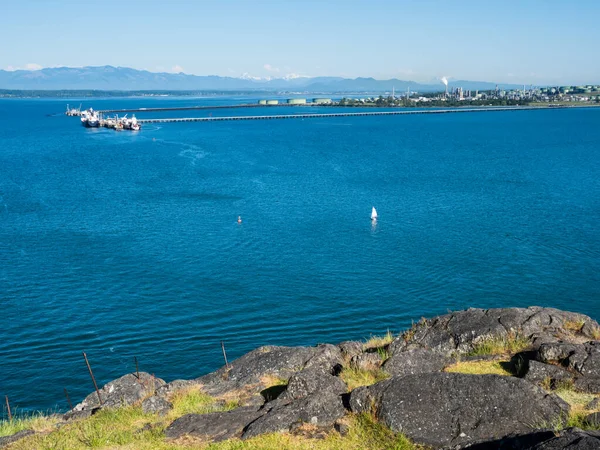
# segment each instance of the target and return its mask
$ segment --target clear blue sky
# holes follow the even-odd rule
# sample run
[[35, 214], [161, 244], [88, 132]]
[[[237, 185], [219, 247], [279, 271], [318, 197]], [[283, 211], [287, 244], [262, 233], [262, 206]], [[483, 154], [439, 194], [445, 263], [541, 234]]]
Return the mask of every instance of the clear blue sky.
[[29, 0], [11, 1], [2, 2], [0, 17], [0, 68], [105, 65], [123, 66], [154, 71], [180, 71], [193, 74], [239, 76], [246, 71], [255, 76], [281, 76], [292, 73], [314, 76], [323, 75], [355, 77], [362, 76], [428, 81], [443, 76], [461, 79], [537, 84], [600, 83], [600, 1], [514, 0], [414, 1], [392, 0], [177, 0], [170, 1], [106, 0]]

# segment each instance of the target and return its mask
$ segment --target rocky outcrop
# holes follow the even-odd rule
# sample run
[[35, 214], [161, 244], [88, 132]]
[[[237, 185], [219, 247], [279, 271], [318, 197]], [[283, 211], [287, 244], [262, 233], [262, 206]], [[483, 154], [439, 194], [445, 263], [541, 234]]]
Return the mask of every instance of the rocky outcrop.
[[582, 338], [593, 339], [594, 331], [599, 324], [585, 315], [549, 308], [531, 307], [526, 308], [477, 309], [471, 308], [465, 311], [454, 312], [427, 320], [422, 320], [390, 345], [390, 351], [392, 355], [410, 345], [417, 345], [423, 348], [450, 355], [456, 353], [467, 353], [473, 350], [475, 344], [489, 338], [500, 337], [506, 337], [513, 334], [529, 338], [534, 346], [542, 342], [555, 342], [566, 336], [574, 335], [569, 325], [573, 323], [579, 323], [584, 324], [578, 332]]
[[537, 352], [536, 357], [537, 360], [545, 363], [554, 363], [566, 368], [572, 373], [572, 378], [575, 378], [574, 384], [577, 389], [584, 392], [593, 393], [600, 393], [600, 341], [592, 341], [581, 344], [565, 342], [549, 343], [541, 345]]
[[535, 423], [556, 423], [569, 412], [569, 406], [559, 398], [521, 379], [494, 375], [469, 375], [453, 373], [430, 373], [395, 377], [368, 387], [358, 388], [350, 394], [350, 406], [353, 412], [375, 411], [376, 417], [395, 431], [403, 433], [416, 442], [438, 448], [443, 446], [476, 440], [489, 440], [520, 432], [528, 432]]
[[172, 403], [160, 396], [154, 395], [143, 400], [142, 405], [142, 411], [147, 414], [154, 413], [162, 416], [167, 414], [173, 407]]
[[405, 375], [438, 372], [442, 370], [450, 361], [446, 356], [440, 353], [420, 348], [410, 350], [395, 352], [391, 357], [386, 360], [382, 367], [386, 372], [392, 375]]
[[[567, 442], [568, 446], [594, 441], [596, 435], [573, 430], [556, 436], [548, 430], [532, 431], [532, 427], [559, 423], [567, 416], [569, 408], [565, 402], [537, 386], [573, 380], [575, 389], [600, 393], [600, 343], [592, 340], [598, 333], [598, 324], [587, 316], [546, 308], [471, 309], [422, 320], [390, 344], [368, 349], [361, 342], [347, 341], [337, 345], [324, 344], [313, 347], [260, 347], [216, 371], [193, 380], [178, 380], [168, 383], [144, 373], [139, 378], [130, 374], [108, 383], [100, 390], [104, 408], [141, 403], [144, 412], [164, 415], [171, 411], [174, 392], [196, 386], [223, 404], [232, 398], [239, 399], [242, 406], [231, 411], [184, 415], [166, 428], [166, 437], [176, 439], [187, 434], [208, 442], [234, 438], [247, 439], [264, 433], [285, 432], [321, 438], [335, 428], [347, 433], [347, 421], [342, 417], [349, 412], [373, 412], [378, 420], [418, 443], [436, 448], [471, 449], [497, 448], [522, 449]], [[513, 339], [516, 335], [532, 345], [513, 357], [511, 363], [519, 377], [488, 375], [469, 375], [442, 372], [458, 354], [463, 362], [475, 356], [468, 356], [481, 342], [494, 338]], [[339, 375], [343, 368], [387, 372], [393, 378], [348, 393], [348, 387]], [[100, 409], [97, 394], [93, 392], [71, 412], [65, 415], [66, 419], [88, 417]], [[598, 403], [588, 406], [589, 413], [600, 408]], [[595, 424], [600, 412], [587, 418]]]
[[100, 392], [100, 396], [102, 400], [102, 404], [100, 404], [96, 391], [91, 393], [80, 403], [75, 406], [72, 412], [68, 413], [65, 418], [70, 419], [75, 414], [81, 414], [80, 411], [89, 411], [91, 415], [96, 408], [115, 408], [125, 406], [132, 405], [141, 401], [146, 397], [154, 394], [159, 387], [166, 384], [164, 380], [155, 377], [145, 372], [139, 372], [139, 380], [136, 374], [128, 374], [123, 376], [104, 385]]
[[265, 412], [251, 407], [242, 407], [231, 411], [202, 414], [187, 414], [175, 420], [165, 431], [166, 437], [170, 439], [175, 439], [188, 435], [200, 438], [206, 441], [220, 441], [241, 436], [244, 428], [259, 417], [265, 414]]
[[600, 398], [594, 398], [594, 399], [589, 402], [589, 403], [585, 405], [585, 408], [588, 410], [596, 410], [600, 409]]
[[533, 360], [527, 362], [528, 367], [524, 377], [527, 381], [538, 384], [548, 380], [551, 384], [555, 384], [557, 381], [573, 379], [574, 375], [566, 370], [555, 365], [543, 363]]
[[564, 343], [564, 342], [549, 344], [543, 344], [538, 351], [538, 360], [542, 362], [556, 362], [585, 376], [600, 376], [600, 341], [593, 341], [582, 344]]
[[338, 377], [317, 368], [307, 368], [291, 376], [286, 389], [278, 398], [292, 400], [302, 398], [317, 392], [327, 392], [339, 395], [346, 393], [348, 389], [345, 383]]
[[261, 347], [245, 355], [234, 361], [227, 367], [223, 367], [217, 371], [199, 378], [195, 380], [202, 385], [205, 392], [211, 395], [219, 396], [231, 391], [245, 391], [249, 393], [258, 393], [268, 387], [268, 382], [264, 379], [274, 377], [287, 380], [295, 373], [307, 367], [318, 364], [324, 371], [333, 372], [341, 360], [341, 352], [337, 347], [330, 345], [315, 347]]
[[248, 425], [242, 436], [243, 440], [249, 438], [266, 433], [285, 431], [289, 431], [292, 426], [297, 423], [307, 423], [313, 425], [324, 427], [331, 426], [346, 413], [341, 396], [331, 392], [324, 391], [311, 394], [303, 398], [287, 403], [279, 403], [269, 409], [267, 413]]

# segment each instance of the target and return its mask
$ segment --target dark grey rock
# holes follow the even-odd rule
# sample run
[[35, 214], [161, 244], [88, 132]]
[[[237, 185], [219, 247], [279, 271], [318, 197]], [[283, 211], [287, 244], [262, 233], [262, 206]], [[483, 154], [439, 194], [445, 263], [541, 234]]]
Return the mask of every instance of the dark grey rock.
[[600, 341], [593, 341], [582, 344], [558, 343], [541, 345], [538, 351], [536, 359], [542, 362], [557, 362], [585, 376], [600, 376]]
[[92, 409], [78, 410], [73, 410], [68, 412], [63, 415], [63, 420], [67, 421], [83, 419], [90, 417], [101, 409], [100, 406]]
[[208, 441], [220, 441], [241, 436], [243, 429], [250, 423], [266, 413], [263, 411], [259, 411], [255, 408], [247, 407], [244, 407], [225, 412], [217, 412], [205, 414], [187, 414], [177, 419], [169, 425], [165, 431], [166, 438], [175, 439], [188, 435], [198, 437]]
[[173, 408], [173, 404], [168, 401], [162, 396], [154, 395], [143, 400], [142, 405], [142, 411], [147, 414], [152, 412], [161, 416], [165, 415]]
[[351, 366], [362, 370], [370, 370], [379, 368], [382, 364], [382, 360], [379, 354], [375, 352], [370, 352], [368, 353], [363, 353], [355, 356], [351, 358], [350, 363]]
[[568, 357], [580, 349], [578, 344], [559, 342], [555, 342], [553, 343], [545, 343], [540, 346], [537, 352], [536, 359], [541, 362], [546, 363], [562, 363], [567, 360]]
[[582, 377], [575, 379], [574, 385], [576, 389], [582, 392], [594, 394], [600, 394], [600, 377], [596, 376], [591, 376], [587, 377]]
[[595, 410], [600, 409], [600, 398], [594, 398], [593, 400], [588, 403], [585, 407], [588, 410]]
[[286, 404], [280, 404], [268, 410], [267, 414], [262, 416], [250, 424], [248, 426], [242, 435], [242, 440], [266, 433], [289, 431], [291, 426], [296, 422], [307, 423], [323, 427], [331, 426], [339, 419], [344, 416], [346, 411], [343, 405], [341, 396], [326, 392], [318, 392]]
[[363, 352], [363, 343], [356, 341], [346, 341], [339, 344], [338, 345], [342, 353], [343, 357], [349, 360], [353, 357], [359, 355]]
[[532, 447], [531, 450], [561, 450], [565, 449], [574, 450], [596, 450], [600, 448], [600, 432], [594, 431], [585, 431], [574, 428], [560, 431], [559, 435], [544, 442], [538, 444]]
[[498, 439], [510, 434], [530, 432], [533, 423], [555, 423], [568, 414], [569, 406], [559, 398], [520, 378], [491, 375], [470, 375], [440, 372], [396, 377], [369, 386], [356, 389], [350, 394], [350, 407], [353, 412], [367, 412], [375, 410], [377, 418], [396, 432], [402, 432], [415, 442], [435, 447], [460, 444], [472, 441]]
[[167, 397], [176, 392], [182, 390], [187, 389], [194, 386], [198, 386], [200, 384], [194, 380], [174, 380], [159, 387], [156, 391], [156, 395], [163, 397]]
[[260, 379], [268, 375], [281, 378], [286, 380], [295, 373], [303, 369], [308, 361], [317, 354], [317, 349], [309, 347], [282, 347], [266, 346], [254, 350], [233, 361], [228, 367], [223, 367], [217, 371], [196, 379], [197, 382], [203, 385], [203, 389], [207, 394], [219, 396], [234, 390], [245, 390], [251, 393], [257, 393], [269, 387]]
[[450, 355], [454, 353], [467, 353], [473, 350], [473, 346], [479, 341], [494, 337], [505, 337], [511, 334], [516, 334], [532, 339], [543, 335], [545, 340], [564, 338], [573, 335], [565, 326], [566, 322], [581, 321], [591, 324], [588, 328], [584, 327], [585, 333], [591, 334], [590, 329], [598, 324], [587, 316], [581, 314], [566, 312], [551, 308], [530, 307], [530, 308], [470, 309], [464, 311], [454, 312], [427, 320], [423, 320], [413, 326], [411, 330], [404, 334], [403, 338], [397, 339], [389, 346], [391, 355], [409, 345], [416, 344], [422, 347]]
[[341, 369], [343, 365], [343, 356], [339, 347], [329, 344], [321, 344], [314, 349], [314, 353], [304, 365], [304, 369], [318, 369], [333, 374], [337, 374]]
[[391, 357], [386, 360], [382, 367], [386, 372], [392, 375], [404, 375], [424, 373], [435, 372], [439, 372], [449, 363], [449, 359], [440, 353], [422, 349], [414, 349], [416, 350], [403, 351], [394, 353]]
[[545, 429], [541, 430], [536, 430], [528, 433], [520, 434], [512, 434], [499, 439], [479, 441], [472, 441], [465, 443], [444, 447], [444, 450], [462, 450], [466, 449], [473, 450], [530, 450], [533, 446], [551, 439], [555, 437], [555, 432], [552, 430]]
[[573, 374], [562, 368], [555, 365], [542, 363], [534, 360], [528, 361], [528, 368], [527, 372], [523, 378], [532, 383], [540, 383], [547, 379], [553, 382], [560, 380], [573, 379]]
[[25, 438], [34, 434], [36, 433], [32, 430], [22, 430], [12, 435], [0, 437], [0, 448], [1, 448]]
[[584, 420], [586, 424], [590, 425], [591, 426], [596, 427], [600, 426], [600, 412], [596, 412], [586, 416]]
[[164, 380], [155, 377], [145, 372], [139, 372], [140, 377], [139, 380], [135, 374], [128, 374], [106, 384], [100, 391], [101, 398], [103, 402], [101, 406], [98, 399], [97, 393], [93, 392], [86, 397], [85, 400], [74, 407], [74, 411], [89, 410], [102, 406], [102, 408], [112, 408], [125, 406], [134, 404], [141, 401], [144, 398], [155, 393], [156, 389], [165, 384]]
[[293, 375], [289, 379], [286, 391], [282, 394], [281, 398], [286, 399], [296, 399], [301, 398], [316, 392], [331, 392], [340, 395], [347, 392], [347, 385], [338, 377], [332, 375], [318, 368], [309, 368], [301, 371]]
[[334, 428], [342, 437], [347, 435], [349, 432], [349, 426], [346, 424], [341, 422], [337, 422], [334, 424]]

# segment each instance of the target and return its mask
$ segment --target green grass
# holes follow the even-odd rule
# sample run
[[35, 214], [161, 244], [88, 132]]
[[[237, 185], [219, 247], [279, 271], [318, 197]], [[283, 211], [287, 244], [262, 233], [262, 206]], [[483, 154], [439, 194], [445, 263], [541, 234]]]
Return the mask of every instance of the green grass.
[[[211, 444], [192, 437], [186, 437], [173, 441], [167, 441], [164, 436], [164, 429], [169, 421], [162, 421], [154, 415], [143, 414], [139, 407], [126, 407], [115, 410], [104, 410], [89, 418], [62, 426], [51, 433], [35, 435], [17, 442], [10, 447], [11, 450], [73, 450], [96, 449], [165, 450], [187, 450], [191, 449], [214, 450], [333, 450], [341, 449], [356, 450], [367, 449], [418, 450], [424, 448], [415, 445], [402, 435], [393, 432], [385, 426], [379, 423], [369, 414], [350, 415], [343, 419], [349, 426], [349, 432], [343, 436], [333, 430], [326, 432], [323, 439], [312, 439], [301, 435], [286, 433], [274, 433], [263, 435], [244, 441], [236, 439]], [[153, 424], [151, 428], [141, 431], [146, 424]]]
[[555, 394], [570, 405], [570, 410], [569, 415], [553, 424], [549, 424], [549, 428], [557, 430], [570, 427], [577, 427], [586, 430], [599, 430], [600, 426], [588, 423], [584, 418], [595, 411], [586, 409], [587, 404], [600, 396], [577, 391], [572, 380], [564, 380], [557, 383], [554, 390], [547, 390]]
[[177, 392], [170, 399], [173, 405], [173, 409], [168, 414], [168, 418], [176, 418], [188, 414], [202, 414], [219, 411], [224, 411], [233, 409], [239, 405], [239, 399], [231, 397], [222, 401], [218, 401], [214, 398], [208, 395], [203, 393], [199, 387], [194, 386], [188, 389]]
[[473, 345], [473, 349], [468, 354], [468, 356], [510, 355], [520, 352], [529, 348], [531, 344], [530, 340], [517, 334], [510, 334], [506, 336], [497, 336], [488, 338], [478, 342]]
[[59, 421], [59, 417], [51, 415], [45, 415], [41, 413], [37, 413], [19, 416], [18, 411], [12, 411], [16, 416], [10, 421], [8, 420], [0, 421], [0, 437], [11, 435], [24, 430], [32, 430], [40, 432], [48, 431], [54, 428]]
[[489, 360], [482, 361], [459, 361], [449, 366], [444, 369], [445, 372], [471, 374], [481, 375], [484, 374], [493, 374], [505, 376], [511, 376], [514, 374], [505, 368], [509, 365], [509, 361]]
[[348, 367], [343, 369], [339, 376], [347, 385], [350, 391], [361, 386], [368, 386], [380, 381], [382, 381], [390, 377], [388, 373], [379, 368], [375, 369], [362, 369], [354, 367]]
[[411, 443], [406, 437], [393, 432], [388, 428], [380, 424], [368, 414], [351, 415], [347, 419], [349, 430], [347, 435], [343, 437], [336, 432], [331, 432], [323, 439], [309, 439], [285, 433], [276, 433], [260, 436], [246, 441], [232, 440], [207, 446], [205, 450], [337, 450], [341, 449], [348, 450], [416, 450], [424, 448]]

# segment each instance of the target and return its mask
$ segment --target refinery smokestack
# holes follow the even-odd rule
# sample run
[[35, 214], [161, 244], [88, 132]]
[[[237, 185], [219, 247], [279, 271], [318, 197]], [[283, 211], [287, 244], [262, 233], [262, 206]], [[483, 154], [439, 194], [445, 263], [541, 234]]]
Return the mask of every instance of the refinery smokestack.
[[445, 86], [445, 97], [449, 96], [448, 95], [448, 81], [446, 77], [442, 77], [441, 80], [441, 81]]

